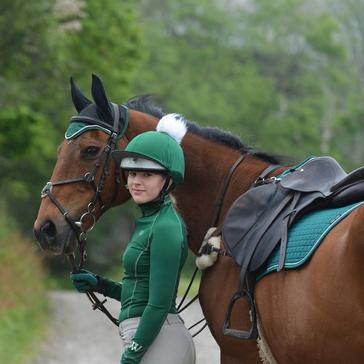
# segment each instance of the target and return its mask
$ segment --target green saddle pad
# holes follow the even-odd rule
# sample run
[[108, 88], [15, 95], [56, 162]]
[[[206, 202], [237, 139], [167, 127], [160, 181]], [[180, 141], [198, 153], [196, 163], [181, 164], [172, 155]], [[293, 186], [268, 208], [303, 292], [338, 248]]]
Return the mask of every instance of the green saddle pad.
[[[364, 203], [364, 201], [338, 208], [333, 208], [315, 211], [306, 215], [296, 222], [290, 229], [288, 233], [288, 241], [284, 268], [291, 269], [299, 267], [305, 263], [313, 254], [329, 231], [338, 223], [355, 209]], [[279, 261], [279, 244], [267, 261], [266, 268], [257, 276], [257, 281], [269, 273], [277, 270]]]

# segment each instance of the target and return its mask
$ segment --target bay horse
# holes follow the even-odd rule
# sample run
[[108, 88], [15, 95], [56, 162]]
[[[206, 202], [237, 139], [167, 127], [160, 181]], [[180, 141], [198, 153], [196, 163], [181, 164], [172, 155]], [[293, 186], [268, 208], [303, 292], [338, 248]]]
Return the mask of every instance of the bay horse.
[[[364, 206], [362, 205], [343, 220], [328, 234], [308, 264], [298, 269], [269, 274], [258, 282], [255, 288], [255, 297], [261, 333], [271, 355], [265, 362], [285, 364], [330, 363], [362, 363], [364, 359], [364, 292], [362, 281], [364, 274]], [[118, 178], [119, 170], [114, 161], [108, 157], [112, 135], [101, 128], [97, 130], [90, 128], [72, 139], [64, 140], [58, 148], [58, 158], [47, 189], [43, 190], [43, 197], [51, 190], [52, 198], [42, 198], [34, 229], [35, 235], [42, 249], [51, 254], [73, 254], [77, 245], [77, 228], [83, 225], [82, 234], [109, 208], [125, 203], [131, 197]], [[190, 249], [197, 255], [204, 236], [211, 224], [213, 212], [225, 178], [233, 164], [245, 153], [245, 158], [234, 171], [224, 197], [220, 212], [219, 225], [236, 198], [246, 191], [261, 173], [270, 165], [278, 162], [274, 157], [254, 150], [229, 133], [216, 128], [205, 128], [187, 120], [188, 131], [181, 144], [184, 151], [186, 164], [185, 182], [174, 191], [178, 207], [187, 225]], [[199, 289], [199, 300], [210, 330], [220, 348], [222, 364], [248, 363], [252, 364], [261, 363], [256, 341], [252, 340], [240, 340], [221, 334], [228, 303], [238, 287], [240, 269], [230, 256], [221, 256], [214, 265], [203, 272]], [[154, 130], [163, 113], [159, 108], [150, 104], [145, 97], [131, 99], [123, 108], [128, 123], [121, 137], [112, 140], [114, 147], [123, 149], [132, 138], [145, 131]], [[86, 108], [92, 111], [99, 110], [101, 102], [109, 102], [100, 80], [93, 76], [93, 89], [94, 103], [87, 99], [73, 83], [71, 96], [80, 115]], [[230, 322], [234, 328], [249, 328], [250, 322], [246, 303], [238, 301], [234, 308]], [[94, 171], [90, 182], [90, 171]]]

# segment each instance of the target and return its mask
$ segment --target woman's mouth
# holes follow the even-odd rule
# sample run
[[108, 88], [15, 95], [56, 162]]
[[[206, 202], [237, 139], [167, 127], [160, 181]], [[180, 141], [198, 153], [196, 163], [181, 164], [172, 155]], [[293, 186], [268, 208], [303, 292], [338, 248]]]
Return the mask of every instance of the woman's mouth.
[[142, 190], [133, 189], [131, 190], [133, 194], [140, 194], [146, 191]]

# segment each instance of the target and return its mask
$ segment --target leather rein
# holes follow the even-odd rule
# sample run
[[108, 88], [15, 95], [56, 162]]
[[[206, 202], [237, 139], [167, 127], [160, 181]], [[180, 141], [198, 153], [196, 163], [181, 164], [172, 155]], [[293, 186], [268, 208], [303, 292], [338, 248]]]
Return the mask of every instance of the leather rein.
[[[114, 109], [114, 121], [110, 136], [103, 150], [101, 156], [95, 161], [95, 166], [91, 172], [87, 172], [84, 176], [80, 177], [53, 182], [47, 182], [41, 192], [41, 199], [48, 197], [58, 209], [64, 217], [67, 222], [75, 233], [80, 253], [80, 260], [77, 264], [74, 252], [67, 256], [73, 273], [80, 271], [82, 268], [87, 256], [86, 251], [86, 247], [87, 233], [91, 231], [95, 225], [96, 221], [95, 211], [98, 203], [101, 211], [105, 210], [106, 206], [101, 196], [104, 189], [105, 181], [110, 174], [110, 162], [112, 159], [111, 153], [115, 150], [120, 133], [120, 128], [119, 124], [120, 118], [120, 112], [119, 108], [116, 104], [112, 104]], [[92, 186], [94, 190], [94, 195], [87, 206], [87, 210], [80, 216], [79, 220], [74, 219], [53, 194], [52, 189], [55, 186], [60, 186], [74, 183], [85, 183]], [[104, 304], [107, 300], [100, 301], [96, 295], [92, 292], [85, 292], [92, 304], [93, 310], [100, 309], [115, 325], [119, 324], [118, 320], [111, 315], [109, 311], [105, 308]], [[116, 200], [121, 183], [120, 178], [120, 166], [116, 165], [114, 177], [115, 179], [115, 188], [109, 206]], [[96, 176], [102, 164], [102, 173], [98, 183], [95, 182]], [[85, 225], [87, 221], [91, 221], [91, 225], [86, 229]], [[122, 131], [126, 131], [124, 126]]]
[[[222, 208], [226, 193], [230, 184], [231, 179], [236, 169], [249, 153], [247, 152], [243, 152], [230, 168], [228, 173], [225, 175], [221, 190], [218, 198], [214, 206], [212, 222], [210, 226], [217, 226], [221, 213]], [[184, 307], [183, 304], [186, 298], [196, 276], [198, 268], [196, 267], [186, 291], [177, 308], [177, 312], [180, 313], [192, 304], [196, 300], [197, 300], [199, 296], [198, 292]], [[203, 249], [200, 254], [208, 254], [213, 251], [217, 253], [222, 256], [227, 255], [226, 251], [220, 248], [216, 248], [209, 244], [204, 245], [210, 250], [207, 252]], [[197, 332], [192, 335], [192, 338], [196, 336], [205, 329], [208, 324], [207, 325], [207, 321]], [[188, 328], [190, 330], [201, 323], [206, 320], [204, 316], [203, 318]], [[213, 235], [218, 235], [216, 232], [220, 230], [217, 228]]]

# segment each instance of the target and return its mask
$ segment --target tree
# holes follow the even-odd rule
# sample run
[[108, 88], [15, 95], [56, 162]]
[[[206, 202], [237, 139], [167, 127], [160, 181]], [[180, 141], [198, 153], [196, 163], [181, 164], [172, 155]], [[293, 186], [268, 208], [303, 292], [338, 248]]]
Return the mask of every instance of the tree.
[[[0, 3], [0, 51], [2, 55], [0, 62], [0, 167], [0, 191], [7, 204], [7, 208], [22, 229], [32, 235], [32, 227], [39, 202], [39, 192], [48, 179], [55, 161], [57, 144], [62, 140], [65, 128], [73, 112], [69, 89], [69, 76], [73, 74], [82, 82], [87, 79], [88, 90], [91, 72], [97, 72], [107, 82], [118, 101], [130, 94], [130, 82], [140, 54], [140, 46], [141, 38], [132, 1], [110, 1], [103, 3], [93, 0], [85, 2], [75, 1], [76, 7], [72, 15], [62, 12], [62, 7], [71, 3], [60, 0], [41, 0], [34, 2], [25, 2], [20, 0], [6, 1]], [[80, 25], [79, 27], [66, 27], [71, 19]]]
[[63, 42], [64, 52], [64, 59], [62, 71], [66, 78], [72, 75], [85, 90], [89, 90], [90, 86], [91, 73], [96, 73], [102, 78], [110, 93], [109, 97], [121, 103], [131, 97], [130, 86], [142, 53], [142, 42], [141, 31], [138, 25], [138, 20], [134, 2], [130, 0], [118, 1], [120, 0], [110, 0], [106, 2], [101, 2], [97, 0], [88, 0], [81, 9], [77, 16], [81, 27], [72, 31], [64, 32]]

